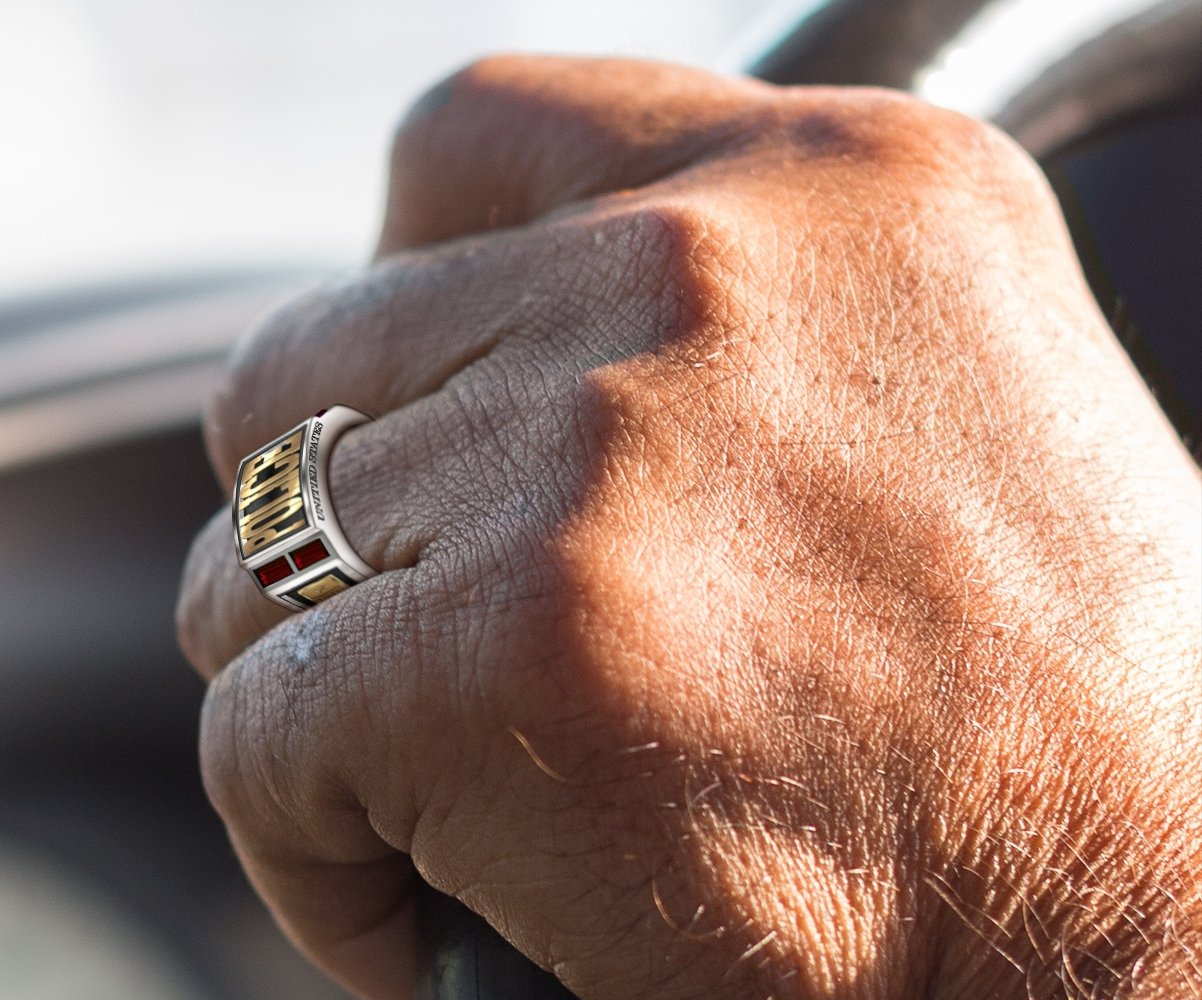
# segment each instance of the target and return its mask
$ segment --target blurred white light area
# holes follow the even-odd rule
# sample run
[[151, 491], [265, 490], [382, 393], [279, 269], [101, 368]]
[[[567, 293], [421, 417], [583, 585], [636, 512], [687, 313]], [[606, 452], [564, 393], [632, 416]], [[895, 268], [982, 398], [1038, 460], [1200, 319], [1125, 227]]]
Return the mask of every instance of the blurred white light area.
[[181, 270], [318, 262], [339, 266], [359, 261], [371, 248], [382, 198], [388, 134], [407, 103], [432, 82], [479, 54], [504, 49], [646, 55], [707, 65], [768, 0], [609, 0], [605, 5], [567, 0], [51, 0], [0, 0], [0, 297], [51, 288]]
[[915, 80], [914, 93], [926, 101], [986, 119], [1000, 111], [1008, 96], [1018, 93], [1042, 71], [1111, 25], [1148, 8], [1147, 0], [997, 0], [983, 8], [936, 56], [931, 66]]

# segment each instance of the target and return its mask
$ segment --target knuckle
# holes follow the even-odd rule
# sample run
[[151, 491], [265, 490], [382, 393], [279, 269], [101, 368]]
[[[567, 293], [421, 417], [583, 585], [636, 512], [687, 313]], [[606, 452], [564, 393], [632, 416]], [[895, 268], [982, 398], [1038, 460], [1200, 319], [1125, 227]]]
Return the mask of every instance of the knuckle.
[[723, 317], [737, 293], [738, 278], [743, 272], [743, 251], [732, 224], [718, 209], [680, 197], [669, 199], [660, 198], [621, 211], [605, 227], [605, 239], [616, 247], [607, 258], [617, 270], [616, 283], [625, 300], [644, 303], [641, 312], [649, 313], [656, 346], [686, 338]]
[[211, 684], [206, 694], [201, 713], [198, 740], [200, 770], [203, 787], [214, 808], [227, 823], [236, 819], [248, 797], [246, 778], [250, 774], [249, 755], [244, 747], [246, 730], [239, 717], [238, 696], [229, 675], [223, 675]]
[[317, 293], [308, 293], [277, 308], [244, 334], [233, 352], [223, 381], [207, 402], [204, 413], [204, 430], [207, 447], [214, 464], [231, 475], [248, 450], [260, 443], [257, 436], [263, 433], [263, 423], [266, 416], [259, 404], [270, 387], [274, 403], [276, 380], [289, 377], [289, 366], [282, 361], [290, 355], [295, 359], [295, 350], [311, 320], [312, 311], [320, 308]]
[[450, 75], [445, 82], [449, 82], [456, 92], [463, 92], [467, 97], [476, 96], [483, 92], [504, 92], [521, 88], [524, 81], [528, 87], [531, 76], [541, 75], [541, 69], [548, 64], [547, 58], [531, 55], [501, 53], [484, 56], [471, 61]]
[[993, 125], [950, 110], [931, 105], [905, 93], [882, 88], [860, 87], [838, 92], [802, 88], [783, 91], [772, 135], [798, 151], [806, 158], [835, 157], [856, 164], [877, 166], [899, 174], [920, 190], [950, 183], [995, 187], [1000, 183], [1042, 186], [1042, 175], [1027, 153], [1015, 141]]
[[346, 715], [356, 700], [356, 673], [353, 667], [363, 644], [359, 637], [364, 623], [353, 616], [352, 621], [359, 628], [345, 626], [337, 604], [327, 604], [288, 621], [285, 627], [271, 634], [254, 647], [266, 710], [279, 722], [276, 738], [284, 750], [319, 744], [323, 727]]
[[280, 740], [281, 728], [271, 715], [263, 687], [232, 666], [216, 678], [207, 691], [201, 714], [198, 741], [200, 770], [203, 788], [214, 809], [231, 829], [247, 832], [270, 827], [280, 816], [289, 814], [294, 797], [286, 782], [290, 770], [286, 745]]
[[209, 598], [213, 569], [211, 553], [219, 550], [216, 546], [225, 544], [224, 537], [214, 537], [228, 531], [227, 515], [219, 514], [211, 520], [193, 542], [187, 555], [175, 612], [177, 643], [187, 659], [201, 674], [208, 675], [213, 669], [209, 638], [210, 632], [208, 625], [210, 618]]
[[458, 107], [469, 107], [482, 101], [495, 101], [514, 97], [531, 88], [521, 83], [546, 60], [531, 56], [503, 54], [479, 58], [458, 69], [424, 92], [413, 104], [403, 118], [394, 133], [392, 145], [394, 160], [422, 151], [414, 145], [419, 141], [424, 144], [428, 138], [428, 129], [449, 118], [454, 118]]
[[940, 161], [946, 171], [964, 174], [968, 180], [978, 183], [992, 179], [996, 182], [1021, 183], [1042, 182], [1042, 175], [1032, 159], [1019, 144], [994, 125], [984, 121], [908, 98], [907, 106], [911, 144], [915, 145], [912, 154], [917, 158], [925, 148]]
[[[246, 453], [331, 402], [314, 394], [321, 391], [322, 380], [313, 378], [315, 366], [330, 365], [330, 344], [390, 333], [392, 322], [385, 275], [371, 275], [338, 284], [328, 283], [301, 294], [277, 307], [244, 335], [232, 354], [225, 378], [206, 404], [204, 419], [205, 441], [215, 465], [231, 474]], [[372, 386], [364, 379], [361, 394], [370, 398]], [[359, 406], [357, 399], [349, 398], [337, 401]]]
[[319, 620], [322, 608], [311, 616], [300, 616], [261, 640], [215, 678], [207, 692], [201, 716], [199, 745], [203, 785], [216, 810], [229, 822], [233, 817], [243, 824], [271, 821], [280, 815], [303, 815], [309, 804], [318, 800], [327, 783], [329, 762], [322, 756], [329, 744], [327, 729], [343, 716], [349, 691], [344, 659], [331, 649], [327, 629]]

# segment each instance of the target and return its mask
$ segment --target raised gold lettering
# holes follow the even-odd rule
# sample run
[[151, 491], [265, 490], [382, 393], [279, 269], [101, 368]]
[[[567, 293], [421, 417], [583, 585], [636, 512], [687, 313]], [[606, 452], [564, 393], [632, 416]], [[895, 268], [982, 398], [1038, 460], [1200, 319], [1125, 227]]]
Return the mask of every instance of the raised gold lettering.
[[278, 512], [285, 510], [292, 512], [299, 508], [301, 499], [298, 493], [293, 492], [289, 495], [282, 495], [254, 511], [243, 514], [239, 519], [239, 526], [255, 530], [283, 515]]
[[267, 465], [274, 463], [276, 459], [292, 452], [297, 452], [301, 444], [303, 428], [299, 428], [297, 432], [270, 447], [254, 457], [246, 466], [247, 475], [258, 471]]
[[285, 456], [272, 465], [261, 470], [252, 477], [244, 478], [239, 491], [240, 508], [285, 481], [287, 477], [295, 474], [300, 464], [300, 454], [294, 454]]
[[303, 508], [302, 485], [300, 468], [303, 427], [285, 439], [267, 448], [244, 466], [237, 497], [238, 515], [237, 529], [243, 557], [247, 557], [263, 547], [281, 539], [304, 527], [308, 522]]
[[300, 496], [284, 497], [261, 512], [257, 512], [239, 523], [239, 534], [242, 542], [243, 556], [249, 556], [262, 547], [289, 535], [306, 525], [303, 509], [303, 501]]

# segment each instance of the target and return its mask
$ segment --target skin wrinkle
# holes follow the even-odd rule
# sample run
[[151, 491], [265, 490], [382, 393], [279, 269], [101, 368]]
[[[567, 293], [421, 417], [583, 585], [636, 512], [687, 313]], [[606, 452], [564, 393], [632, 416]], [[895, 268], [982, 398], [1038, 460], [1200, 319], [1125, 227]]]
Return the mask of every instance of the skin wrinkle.
[[[533, 287], [525, 277], [533, 254], [550, 262], [579, 256], [579, 242], [593, 235], [569, 217], [553, 230], [555, 245], [549, 253], [543, 233], [513, 232], [500, 247], [490, 244], [486, 253], [477, 238], [418, 256], [411, 254], [377, 265], [370, 277], [378, 292], [366, 294], [347, 283], [320, 290], [280, 310], [243, 341], [237, 355], [239, 377], [207, 407], [210, 448], [224, 477], [228, 478], [244, 452], [280, 430], [276, 422], [262, 427], [259, 413], [246, 413], [243, 401], [257, 397], [252, 385], [265, 379], [287, 388], [297, 420], [328, 402], [313, 397], [309, 378], [296, 370], [293, 359], [316, 337], [380, 358], [372, 373], [373, 381], [390, 372], [383, 394], [395, 406], [434, 395], [439, 387], [483, 361], [489, 344], [579, 327], [584, 316], [598, 315], [597, 303], [613, 304], [616, 295], [596, 288], [598, 276], [608, 285], [625, 282], [625, 274], [598, 275], [594, 267], [572, 269], [565, 277], [563, 265], [547, 267], [553, 278]], [[432, 346], [425, 341], [418, 347], [424, 361], [433, 356], [434, 364], [396, 366], [394, 345], [412, 320], [439, 314], [446, 282], [457, 283], [459, 295], [468, 302], [482, 300], [480, 321], [470, 324], [476, 338], [456, 352], [456, 340], [441, 338]], [[636, 212], [613, 217], [613, 226], [626, 242], [640, 244], [647, 238]], [[342, 401], [371, 411], [365, 388]], [[219, 440], [218, 430], [229, 437], [235, 427], [234, 448]], [[623, 286], [625, 302], [637, 288]], [[545, 321], [531, 305], [540, 302]], [[498, 295], [511, 302], [498, 304]], [[524, 277], [510, 277], [515, 269]], [[644, 301], [656, 301], [650, 293]]]
[[1000, 485], [999, 488], [1000, 490]]
[[[1112, 953], [1120, 946], [1118, 941], [1130, 933], [1130, 928], [1136, 925], [1133, 914], [1140, 911], [1109, 893], [1106, 906], [1101, 909], [1089, 901], [1091, 883], [1101, 884], [1101, 866], [1111, 867], [1125, 855], [1124, 845], [1100, 841], [1098, 845], [1075, 847], [1068, 841], [1069, 853], [1075, 866], [1064, 870], [1061, 876], [1068, 891], [1069, 910], [1079, 907], [1074, 919], [1085, 922], [1075, 928], [1074, 935], [1077, 941], [1088, 940], [1090, 934]], [[1107, 966], [1086, 967], [1079, 964], [1074, 974], [1079, 978], [1090, 978], [1103, 995], [1114, 995], [1120, 984], [1117, 978], [1106, 979]], [[1095, 915], [1101, 912], [1117, 913], [1109, 927], [1097, 924]], [[1131, 880], [1119, 878], [1115, 884], [1140, 884], [1142, 879]], [[1002, 927], [995, 919], [1004, 939], [1016, 932]], [[1089, 946], [1079, 948], [1083, 955], [1091, 954]], [[1086, 853], [1098, 859], [1091, 862], [1085, 860]], [[1025, 862], [1028, 852], [1024, 850], [1020, 862]], [[1111, 936], [1115, 931], [1121, 931], [1118, 938]], [[1065, 916], [1062, 910], [1056, 920]], [[1024, 916], [1024, 927], [1030, 929]], [[1033, 968], [1030, 974], [1039, 975]], [[1021, 901], [1021, 893], [1016, 896]]]
[[[983, 983], [1035, 992], [1074, 979], [1100, 990], [1110, 972], [1093, 960], [1173, 902], [1123, 885], [1146, 879], [1186, 896], [1149, 858], [1189, 859], [1190, 835], [1156, 827], [1115, 838], [1115, 819], [1156, 794], [1190, 813], [1144, 766], [1139, 734], [1120, 742], [1122, 702], [1135, 683], [1113, 670], [1149, 647], [1124, 628], [1145, 590], [1117, 580], [1141, 523], [1089, 524], [1090, 495], [1130, 495], [1089, 429], [1056, 411], [1087, 399], [1074, 383], [1054, 387], [1049, 371], [1070, 367], [1079, 381], [1113, 371], [1104, 351], [1073, 350], [1063, 321], [1080, 302], [1029, 298], [1051, 272], [1074, 282], [1046, 235], [1009, 234], [981, 189], [1004, 190], [1012, 152], [965, 123], [895, 98], [829, 94], [825, 118], [773, 104], [778, 130], [800, 115], [801, 138], [752, 140], [646, 188], [563, 205], [555, 221], [505, 233], [491, 268], [521, 270], [513, 247], [549, 242], [526, 279], [490, 290], [479, 244], [447, 249], [464, 271], [428, 278], [427, 303], [447, 281], [466, 291], [480, 274], [479, 299], [444, 296], [443, 311], [476, 333], [494, 306], [514, 333], [435, 395], [373, 425], [374, 446], [345, 452], [347, 477], [384, 476], [359, 523], [385, 520], [388, 559], [430, 528], [447, 526], [413, 570], [393, 571], [328, 605], [345, 640], [367, 621], [386, 621], [352, 655], [375, 672], [318, 699], [304, 676], [289, 680], [296, 719], [376, 692], [369, 717], [384, 721], [383, 759], [365, 768], [369, 742], [342, 719], [350, 746], [313, 760], [341, 762], [377, 833], [413, 857], [431, 884], [462, 893], [519, 945], [589, 996], [721, 996], [853, 1000], [900, 995], [979, 996]], [[545, 88], [512, 98], [539, 122], [485, 115], [529, 139], [537, 191], [522, 188], [523, 144], [507, 139], [492, 150], [514, 195], [486, 224], [580, 190], [560, 183], [546, 147], [575, 134], [573, 156], [616, 101], [599, 101], [584, 117]], [[308, 809], [318, 838], [331, 789], [293, 787], [279, 811]], [[450, 225], [485, 207], [496, 163], [483, 160]], [[440, 148], [408, 168], [456, 165], [470, 129], [443, 129]], [[284, 774], [306, 750], [267, 732], [259, 761]], [[366, 321], [365, 338], [407, 349], [401, 294], [393, 330]], [[1020, 971], [971, 949], [983, 933], [1028, 970]], [[831, 124], [878, 141], [879, 150], [846, 150]], [[653, 144], [667, 127], [656, 113], [633, 124]], [[448, 357], [415, 354], [415, 384]], [[268, 731], [280, 723], [270, 699], [257, 708]], [[770, 91], [754, 89], [761, 136]], [[509, 85], [474, 78], [502, 103]], [[275, 780], [228, 770], [217, 782]], [[398, 394], [404, 382], [391, 372], [375, 387]], [[1108, 601], [1090, 604], [1102, 578]]]
[[[995, 498], [995, 508], [998, 499], [1000, 499], [1001, 484], [1005, 481], [1004, 476], [999, 476], [998, 481], [998, 494]], [[1005, 459], [1005, 455], [1003, 453], [1003, 460]]]

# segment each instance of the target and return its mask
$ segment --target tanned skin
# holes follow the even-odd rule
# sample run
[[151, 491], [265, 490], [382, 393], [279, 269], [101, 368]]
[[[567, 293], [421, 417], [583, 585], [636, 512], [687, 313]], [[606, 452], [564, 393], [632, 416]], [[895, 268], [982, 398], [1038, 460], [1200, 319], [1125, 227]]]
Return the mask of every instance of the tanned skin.
[[252, 881], [296, 944], [364, 1000], [404, 1000], [415, 989], [414, 887], [419, 879], [461, 900], [585, 1000], [845, 1000], [1085, 998], [1169, 1000], [1202, 995], [1202, 511], [1198, 473], [1095, 309], [1047, 184], [1025, 154], [992, 128], [883, 90], [778, 88], [647, 62], [502, 57], [475, 64], [430, 93], [398, 130], [380, 254], [371, 268], [287, 306], [247, 337], [207, 415], [215, 471], [227, 488], [240, 458], [324, 406], [349, 403], [379, 418], [347, 434], [333, 453], [332, 501], [354, 546], [382, 574], [299, 616], [269, 603], [235, 561], [226, 510], [201, 534], [188, 564], [179, 614], [181, 643], [210, 685], [200, 736], [204, 781]]

